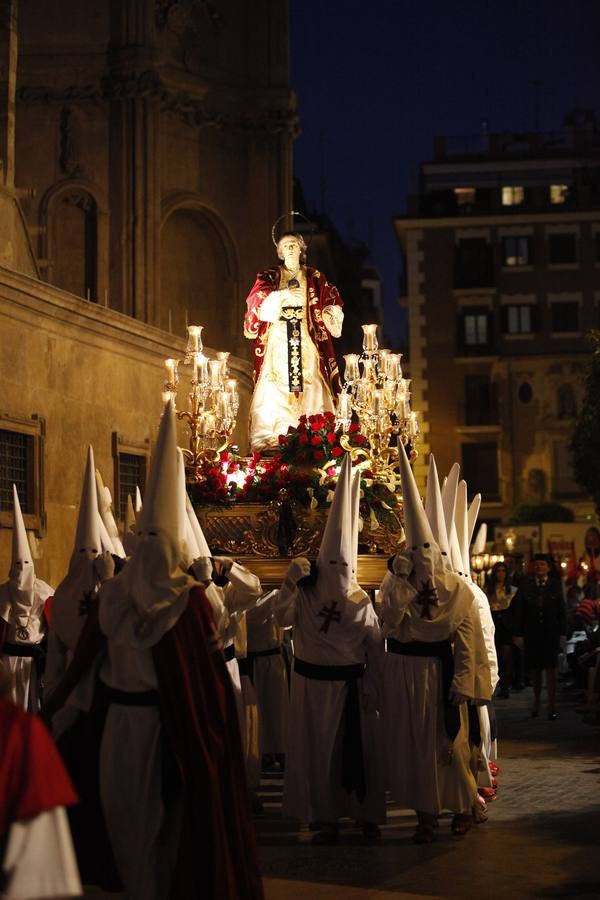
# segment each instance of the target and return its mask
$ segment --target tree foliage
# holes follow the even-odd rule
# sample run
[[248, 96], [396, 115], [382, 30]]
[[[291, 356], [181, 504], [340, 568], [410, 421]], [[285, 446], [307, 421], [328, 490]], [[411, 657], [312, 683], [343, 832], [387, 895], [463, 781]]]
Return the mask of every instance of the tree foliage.
[[600, 514], [600, 331], [594, 330], [589, 333], [593, 349], [593, 353], [585, 379], [585, 394], [570, 443], [575, 478], [580, 486], [593, 500], [597, 513]]

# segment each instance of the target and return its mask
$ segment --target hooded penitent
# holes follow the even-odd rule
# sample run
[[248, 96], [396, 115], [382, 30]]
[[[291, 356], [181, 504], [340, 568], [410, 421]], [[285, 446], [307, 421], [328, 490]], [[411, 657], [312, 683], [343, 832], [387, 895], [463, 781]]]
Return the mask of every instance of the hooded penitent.
[[182, 511], [184, 500], [181, 495], [181, 480], [178, 471], [178, 459], [175, 414], [171, 400], [165, 407], [160, 425], [134, 550], [127, 566], [103, 587], [102, 603], [122, 602], [123, 595], [128, 599], [128, 611], [120, 626], [121, 637], [131, 640], [132, 644], [141, 648], [153, 646], [176, 622], [186, 605], [190, 588], [195, 582], [183, 568], [183, 549], [184, 531]]
[[353, 492], [353, 476], [350, 455], [346, 454], [343, 459], [328, 517], [325, 526], [317, 559], [318, 578], [317, 589], [320, 595], [337, 598], [342, 598], [359, 603], [366, 595], [356, 581], [356, 564], [357, 556], [359, 487], [355, 487]]
[[118, 528], [114, 517], [113, 510], [112, 497], [109, 488], [105, 486], [100, 472], [96, 469], [95, 474], [96, 478], [98, 507], [101, 518], [110, 538], [113, 548], [113, 552], [118, 556], [122, 558], [126, 556], [125, 550], [119, 536]]
[[81, 494], [75, 539], [67, 574], [56, 589], [52, 610], [52, 626], [60, 636], [63, 643], [71, 649], [75, 646], [85, 619], [84, 615], [87, 610], [87, 603], [96, 590], [98, 581], [95, 571], [94, 562], [102, 550], [102, 544], [100, 531], [93, 448], [89, 445]]
[[13, 485], [14, 512], [12, 538], [12, 556], [9, 574], [9, 580], [0, 586], [0, 617], [15, 626], [15, 641], [36, 642], [41, 639], [45, 630], [41, 617], [45, 600], [54, 592], [46, 583], [35, 577], [34, 565], [22, 514], [16, 486]]

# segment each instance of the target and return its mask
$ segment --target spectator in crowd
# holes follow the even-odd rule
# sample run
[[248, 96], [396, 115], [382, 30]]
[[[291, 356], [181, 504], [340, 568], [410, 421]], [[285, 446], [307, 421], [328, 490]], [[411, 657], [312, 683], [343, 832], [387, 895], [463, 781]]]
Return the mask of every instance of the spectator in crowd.
[[507, 579], [507, 566], [502, 562], [497, 562], [493, 567], [487, 589], [487, 593], [495, 629], [494, 637], [499, 667], [499, 696], [503, 698], [509, 698], [509, 687], [512, 673], [513, 617], [512, 602], [517, 590]]
[[527, 667], [532, 671], [534, 694], [533, 717], [538, 717], [542, 684], [542, 672], [546, 673], [546, 685], [548, 697], [548, 720], [556, 720], [556, 689], [558, 654], [564, 647], [566, 640], [566, 611], [561, 580], [549, 578], [550, 562], [546, 554], [536, 554], [534, 558], [534, 576], [525, 580], [519, 588], [513, 601], [515, 632], [525, 650]]

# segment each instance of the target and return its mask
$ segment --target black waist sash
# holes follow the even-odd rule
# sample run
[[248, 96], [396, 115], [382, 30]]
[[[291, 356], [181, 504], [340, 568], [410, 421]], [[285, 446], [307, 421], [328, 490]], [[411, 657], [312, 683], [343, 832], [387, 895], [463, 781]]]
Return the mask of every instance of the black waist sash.
[[245, 659], [243, 660], [244, 664], [240, 669], [241, 675], [243, 670], [243, 674], [247, 675], [254, 684], [254, 663], [257, 658], [276, 656], [281, 656], [281, 646], [277, 646], [269, 649], [256, 651], [248, 651]]
[[357, 681], [364, 675], [365, 667], [363, 663], [340, 666], [314, 665], [295, 657], [294, 662], [294, 670], [297, 674], [309, 679], [323, 681], [346, 681], [347, 689], [341, 722], [342, 738], [341, 783], [346, 793], [354, 793], [361, 804], [364, 800], [366, 793], [366, 783], [362, 737], [360, 706]]
[[4, 641], [0, 655], [28, 658], [32, 658], [38, 678], [42, 676], [45, 666], [46, 653], [44, 644], [40, 643], [15, 643]]
[[442, 693], [444, 708], [444, 724], [446, 733], [450, 741], [454, 741], [460, 729], [460, 708], [450, 702], [450, 694], [454, 670], [452, 643], [448, 640], [433, 642], [416, 641], [402, 642], [392, 638], [387, 638], [387, 651], [398, 655], [437, 658], [441, 661], [442, 687]]
[[235, 646], [233, 643], [228, 646], [224, 648], [224, 653], [225, 661], [228, 662], [235, 658]]
[[159, 706], [159, 692], [155, 690], [140, 691], [136, 692], [132, 691], [125, 691], [105, 685], [105, 695], [109, 704], [116, 704], [120, 705], [146, 707]]

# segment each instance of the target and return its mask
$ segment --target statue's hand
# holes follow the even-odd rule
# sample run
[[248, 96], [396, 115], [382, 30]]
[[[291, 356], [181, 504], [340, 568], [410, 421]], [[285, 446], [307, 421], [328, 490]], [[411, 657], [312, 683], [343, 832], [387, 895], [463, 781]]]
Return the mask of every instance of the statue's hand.
[[286, 306], [291, 306], [295, 307], [304, 305], [305, 297], [303, 290], [300, 288], [290, 288], [286, 289], [287, 296], [284, 300]]

